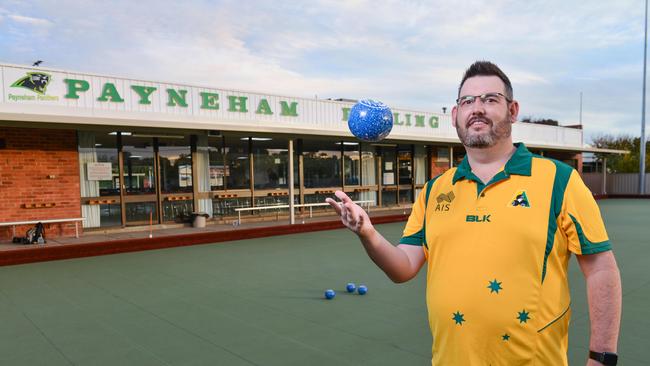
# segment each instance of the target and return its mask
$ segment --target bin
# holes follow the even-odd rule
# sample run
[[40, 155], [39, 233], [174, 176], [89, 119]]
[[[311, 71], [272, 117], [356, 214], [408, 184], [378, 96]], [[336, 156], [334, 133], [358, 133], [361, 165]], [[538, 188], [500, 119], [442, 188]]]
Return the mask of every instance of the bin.
[[203, 212], [194, 212], [192, 213], [193, 219], [193, 227], [198, 228], [205, 228], [206, 226], [206, 220], [209, 216], [207, 213]]

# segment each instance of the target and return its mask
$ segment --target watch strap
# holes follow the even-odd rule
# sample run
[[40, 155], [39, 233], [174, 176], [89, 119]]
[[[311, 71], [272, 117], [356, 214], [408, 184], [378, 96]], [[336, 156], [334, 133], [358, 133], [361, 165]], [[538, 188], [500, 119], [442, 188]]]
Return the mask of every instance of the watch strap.
[[589, 358], [590, 358], [597, 361], [606, 366], [614, 366], [617, 364], [618, 356], [616, 353], [606, 352], [597, 352], [589, 350]]

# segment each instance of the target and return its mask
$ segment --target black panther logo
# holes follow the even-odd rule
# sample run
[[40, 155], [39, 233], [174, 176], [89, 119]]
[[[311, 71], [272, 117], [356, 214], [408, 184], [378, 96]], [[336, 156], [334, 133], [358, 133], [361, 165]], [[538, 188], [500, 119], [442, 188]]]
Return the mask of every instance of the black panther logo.
[[44, 95], [46, 91], [47, 86], [50, 81], [50, 75], [44, 73], [38, 72], [28, 72], [26, 76], [18, 80], [11, 85], [13, 87], [22, 87], [33, 91], [39, 94]]

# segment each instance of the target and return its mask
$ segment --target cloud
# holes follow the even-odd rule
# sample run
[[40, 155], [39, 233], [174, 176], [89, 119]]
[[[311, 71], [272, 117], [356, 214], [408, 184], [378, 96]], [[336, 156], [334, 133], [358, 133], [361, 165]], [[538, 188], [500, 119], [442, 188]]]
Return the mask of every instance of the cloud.
[[549, 84], [549, 80], [540, 75], [535, 74], [531, 72], [528, 72], [520, 70], [509, 71], [511, 82], [514, 84], [526, 85], [545, 84]]
[[33, 26], [40, 27], [50, 27], [53, 23], [46, 19], [42, 18], [37, 18], [24, 16], [13, 14], [7, 16], [12, 20], [17, 23]]
[[[628, 113], [617, 111], [614, 112], [584, 113], [584, 119], [586, 122], [585, 128], [589, 129], [590, 133], [585, 135], [585, 141], [591, 141], [594, 136], [603, 135], [623, 135], [640, 136], [641, 124], [640, 115], [640, 111], [635, 113]], [[624, 124], [616, 123], [623, 120], [633, 120], [635, 123]]]

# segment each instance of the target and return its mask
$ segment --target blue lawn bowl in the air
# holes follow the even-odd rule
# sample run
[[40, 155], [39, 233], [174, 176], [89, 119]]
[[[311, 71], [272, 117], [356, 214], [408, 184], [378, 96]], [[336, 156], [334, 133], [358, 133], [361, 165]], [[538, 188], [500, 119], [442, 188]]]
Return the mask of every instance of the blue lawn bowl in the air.
[[325, 298], [328, 300], [330, 300], [334, 298], [336, 294], [334, 290], [330, 289], [327, 289], [324, 294]]
[[393, 116], [392, 112], [388, 106], [381, 102], [368, 99], [364, 99], [355, 104], [351, 109], [349, 113], [348, 126], [352, 134], [360, 140], [370, 142], [376, 142], [382, 140], [388, 136], [392, 129], [393, 125]]
[[353, 283], [348, 283], [346, 286], [346, 291], [349, 293], [353, 293], [356, 289], [356, 285]]

